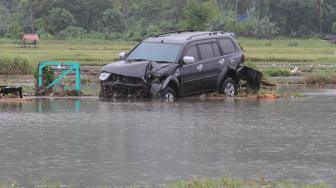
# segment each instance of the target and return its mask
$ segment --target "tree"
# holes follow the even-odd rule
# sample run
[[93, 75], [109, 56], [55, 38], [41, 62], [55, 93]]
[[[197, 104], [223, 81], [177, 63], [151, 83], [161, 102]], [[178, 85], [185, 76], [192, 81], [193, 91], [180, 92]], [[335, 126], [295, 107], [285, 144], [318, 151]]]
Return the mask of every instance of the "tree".
[[78, 25], [89, 31], [94, 30], [98, 30], [102, 17], [102, 13], [106, 10], [110, 8], [112, 8], [112, 0], [54, 0], [56, 1], [54, 6], [66, 9], [68, 11], [73, 15]]
[[8, 25], [9, 23], [9, 10], [4, 6], [0, 4], [0, 26]]
[[53, 8], [49, 13], [49, 15], [47, 19], [47, 27], [49, 31], [51, 34], [55, 34], [65, 29], [69, 26], [75, 25], [76, 23], [76, 22], [72, 14], [63, 8]]
[[182, 13], [182, 19], [179, 24], [180, 29], [185, 30], [191, 30], [189, 29], [198, 30], [205, 30], [208, 28], [210, 28], [209, 24], [218, 16], [219, 16], [219, 10], [217, 5], [215, 1], [213, 1], [203, 2], [203, 3], [196, 0], [188, 0], [185, 8]]
[[304, 25], [308, 29], [310, 33], [318, 31], [318, 28], [316, 26], [316, 17], [314, 14], [315, 10], [314, 6], [315, 4], [315, 0], [274, 0], [270, 1], [269, 16], [272, 22], [277, 24], [280, 29], [280, 34], [290, 36], [296, 37], [299, 35], [298, 30]]
[[121, 14], [118, 10], [113, 9], [109, 9], [103, 12], [102, 20], [104, 29], [107, 30], [108, 34], [110, 32], [123, 32], [125, 29], [125, 22]]

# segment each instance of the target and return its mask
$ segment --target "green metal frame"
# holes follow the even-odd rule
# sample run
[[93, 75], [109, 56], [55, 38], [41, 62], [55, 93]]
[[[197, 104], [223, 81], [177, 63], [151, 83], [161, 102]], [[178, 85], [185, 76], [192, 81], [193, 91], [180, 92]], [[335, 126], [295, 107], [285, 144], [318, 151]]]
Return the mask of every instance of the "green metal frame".
[[56, 78], [55, 79], [52, 83], [47, 86], [47, 89], [49, 89], [60, 82], [65, 76], [73, 72], [77, 73], [76, 74], [76, 90], [78, 93], [81, 89], [80, 72], [80, 63], [76, 62], [54, 62], [44, 61], [46, 62], [41, 62], [38, 69], [38, 87], [42, 87], [43, 85], [43, 68], [50, 66], [55, 66], [68, 67], [68, 69], [63, 71], [63, 73]]

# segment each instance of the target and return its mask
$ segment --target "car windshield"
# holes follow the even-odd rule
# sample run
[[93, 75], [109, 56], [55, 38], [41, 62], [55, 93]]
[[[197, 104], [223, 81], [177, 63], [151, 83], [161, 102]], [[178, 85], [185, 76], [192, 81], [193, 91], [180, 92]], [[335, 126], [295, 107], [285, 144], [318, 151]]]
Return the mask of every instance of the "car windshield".
[[127, 58], [127, 60], [146, 60], [160, 62], [165, 62], [174, 63], [176, 60], [181, 47], [180, 46], [175, 44], [155, 43], [142, 43], [134, 49], [131, 53]]

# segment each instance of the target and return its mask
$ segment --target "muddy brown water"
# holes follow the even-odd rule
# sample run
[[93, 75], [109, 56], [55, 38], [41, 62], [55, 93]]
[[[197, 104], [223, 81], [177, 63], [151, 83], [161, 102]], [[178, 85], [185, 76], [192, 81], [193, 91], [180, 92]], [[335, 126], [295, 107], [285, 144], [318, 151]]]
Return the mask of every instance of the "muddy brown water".
[[29, 185], [46, 178], [53, 182], [58, 181], [67, 184], [89, 187], [143, 184], [157, 185], [163, 183], [195, 177], [238, 177], [257, 180], [259, 176], [264, 176], [267, 181], [284, 181], [306, 183], [326, 183], [336, 186], [336, 90], [331, 87], [326, 89], [301, 89], [307, 93], [308, 97], [282, 99], [274, 101], [236, 100], [210, 100], [184, 99], [171, 104], [158, 101], [119, 101], [101, 102], [96, 98], [66, 99], [41, 99], [20, 103], [0, 103], [0, 180], [12, 180], [23, 185]]

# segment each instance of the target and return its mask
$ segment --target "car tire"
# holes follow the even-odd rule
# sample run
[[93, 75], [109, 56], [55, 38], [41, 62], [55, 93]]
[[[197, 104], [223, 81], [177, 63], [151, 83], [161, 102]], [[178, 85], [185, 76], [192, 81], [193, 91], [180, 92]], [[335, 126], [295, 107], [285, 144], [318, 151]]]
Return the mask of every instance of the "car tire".
[[237, 87], [233, 79], [232, 78], [228, 78], [224, 80], [220, 92], [221, 93], [227, 96], [228, 97], [233, 97], [237, 95], [238, 94], [237, 89]]
[[160, 94], [161, 101], [162, 100], [166, 102], [174, 102], [176, 99], [176, 92], [174, 91], [175, 90], [169, 87], [168, 87], [164, 89]]

